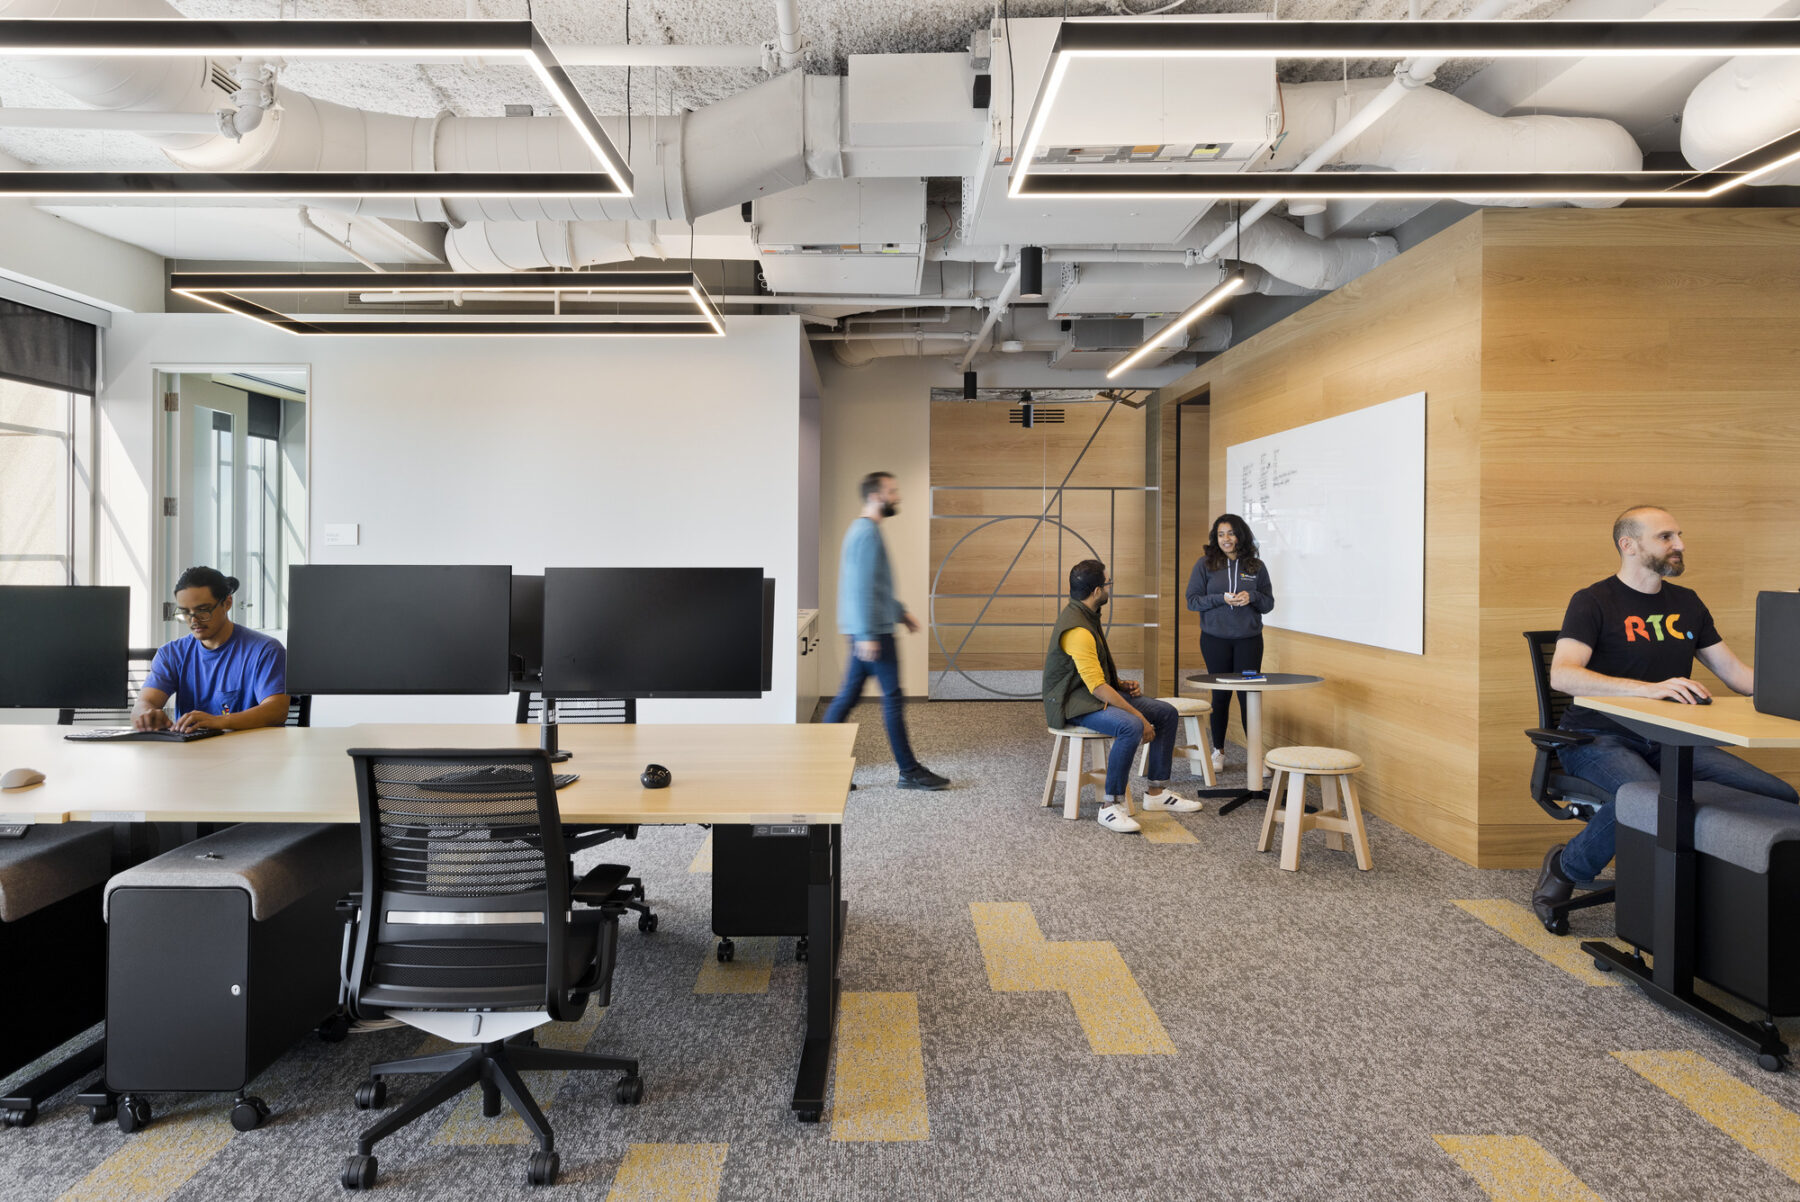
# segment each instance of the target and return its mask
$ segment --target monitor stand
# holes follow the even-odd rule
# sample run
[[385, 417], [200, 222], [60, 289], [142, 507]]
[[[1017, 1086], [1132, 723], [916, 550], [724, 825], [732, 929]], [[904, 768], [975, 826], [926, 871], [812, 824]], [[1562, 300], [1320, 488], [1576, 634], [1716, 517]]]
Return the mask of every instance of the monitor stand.
[[555, 704], [547, 697], [544, 702], [543, 717], [540, 728], [540, 747], [548, 753], [552, 762], [564, 762], [572, 758], [572, 752], [558, 748], [558, 725], [555, 720]]

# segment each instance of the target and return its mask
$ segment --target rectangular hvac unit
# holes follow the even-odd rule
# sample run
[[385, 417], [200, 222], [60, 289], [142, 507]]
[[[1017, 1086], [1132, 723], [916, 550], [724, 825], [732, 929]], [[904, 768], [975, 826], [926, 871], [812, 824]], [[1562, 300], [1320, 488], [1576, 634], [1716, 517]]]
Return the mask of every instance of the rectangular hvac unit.
[[1215, 261], [1190, 268], [1177, 264], [1100, 263], [1063, 264], [1061, 278], [1054, 286], [1048, 304], [1048, 315], [1054, 319], [1094, 316], [1145, 318], [1178, 315], [1221, 281], [1224, 269]]
[[[1049, 366], [1060, 370], [1107, 370], [1143, 343], [1148, 332], [1159, 327], [1160, 323], [1133, 319], [1116, 318], [1074, 321], [1062, 344], [1050, 357]], [[1189, 340], [1183, 333], [1155, 351], [1141, 366], [1154, 367], [1186, 349]]]
[[767, 285], [776, 293], [879, 293], [918, 294], [922, 276], [925, 244], [925, 181], [921, 179], [823, 179], [753, 202], [752, 218], [759, 260]]

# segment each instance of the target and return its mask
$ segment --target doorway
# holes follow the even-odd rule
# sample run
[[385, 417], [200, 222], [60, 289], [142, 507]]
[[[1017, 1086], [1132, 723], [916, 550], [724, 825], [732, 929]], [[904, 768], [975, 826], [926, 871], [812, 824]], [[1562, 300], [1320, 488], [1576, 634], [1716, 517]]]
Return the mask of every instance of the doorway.
[[184, 635], [168, 599], [183, 569], [197, 565], [210, 566], [240, 581], [232, 616], [237, 623], [281, 636], [287, 625], [287, 568], [306, 561], [308, 542], [308, 456], [310, 413], [310, 372], [304, 365], [158, 371], [156, 394], [162, 398], [161, 471], [164, 486], [159, 528], [158, 609], [153, 626], [161, 643]]

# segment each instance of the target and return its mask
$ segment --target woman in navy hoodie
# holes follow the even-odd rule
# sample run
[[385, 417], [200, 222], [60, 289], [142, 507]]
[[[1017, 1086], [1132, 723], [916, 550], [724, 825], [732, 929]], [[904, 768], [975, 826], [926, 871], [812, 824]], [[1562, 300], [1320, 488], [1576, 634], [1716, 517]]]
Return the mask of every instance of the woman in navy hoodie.
[[[1273, 609], [1274, 599], [1268, 569], [1258, 557], [1256, 542], [1243, 518], [1228, 512], [1218, 517], [1212, 525], [1213, 535], [1193, 568], [1187, 588], [1187, 607], [1201, 615], [1200, 649], [1209, 674], [1260, 670], [1263, 653], [1262, 616]], [[1214, 769], [1222, 768], [1224, 743], [1232, 691], [1214, 691], [1211, 724]], [[1240, 714], [1247, 719], [1244, 696], [1239, 692]]]

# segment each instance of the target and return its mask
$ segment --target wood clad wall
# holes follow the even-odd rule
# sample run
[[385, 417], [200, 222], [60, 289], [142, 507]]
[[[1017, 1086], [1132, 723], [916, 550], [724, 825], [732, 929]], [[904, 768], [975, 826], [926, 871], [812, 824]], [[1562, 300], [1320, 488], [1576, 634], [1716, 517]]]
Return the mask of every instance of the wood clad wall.
[[[1189, 396], [1202, 386], [1210, 387], [1210, 512], [1223, 510], [1226, 447], [1423, 390], [1427, 393], [1426, 651], [1418, 656], [1274, 629], [1267, 630], [1266, 669], [1323, 674], [1328, 684], [1311, 690], [1271, 695], [1264, 710], [1270, 744], [1317, 743], [1354, 749], [1366, 760], [1360, 784], [1364, 806], [1470, 863], [1478, 857], [1478, 588], [1481, 287], [1480, 224], [1472, 221], [1459, 224], [1202, 366], [1163, 390], [1163, 398]], [[1282, 580], [1273, 580], [1279, 614]]]
[[1203, 398], [1159, 403], [1154, 421], [1161, 433], [1160, 461], [1162, 469], [1160, 600], [1158, 604], [1160, 695], [1174, 695], [1181, 677], [1205, 670], [1198, 650], [1199, 616], [1185, 609], [1185, 591], [1188, 575], [1204, 544], [1212, 515], [1210, 490], [1210, 407]]
[[[1756, 591], [1800, 587], [1800, 509], [1793, 484], [1800, 448], [1800, 210], [1663, 209], [1483, 211], [1191, 373], [1158, 395], [1165, 403], [1211, 386], [1212, 506], [1221, 506], [1227, 446], [1420, 390], [1427, 392], [1426, 654], [1421, 658], [1271, 629], [1268, 667], [1326, 675], [1326, 686], [1269, 700], [1273, 739], [1347, 746], [1365, 756], [1364, 798], [1369, 808], [1466, 861], [1485, 867], [1534, 867], [1546, 847], [1573, 832], [1541, 814], [1528, 795], [1531, 750], [1521, 732], [1537, 720], [1522, 631], [1557, 627], [1571, 592], [1616, 570], [1609, 525], [1620, 510], [1641, 502], [1668, 507], [1682, 524], [1689, 551], [1685, 583], [1701, 592], [1730, 647], [1752, 661]], [[1800, 751], [1748, 757], [1800, 783]]]
[[[1047, 636], [1067, 594], [1067, 569], [1092, 554], [1108, 562], [1118, 593], [1148, 594], [1156, 591], [1145, 538], [1147, 509], [1142, 492], [1083, 491], [1108, 486], [1143, 487], [1146, 481], [1147, 409], [1095, 404], [1064, 404], [1062, 424], [1040, 423], [1028, 430], [1007, 421], [1011, 403], [950, 401], [931, 404], [931, 571], [937, 595], [930, 668], [941, 671], [948, 660], [937, 641], [955, 651], [970, 634], [956, 662], [968, 669], [1042, 670]], [[1121, 669], [1140, 667], [1145, 645], [1143, 629], [1116, 626], [1108, 642]], [[1000, 521], [972, 533], [988, 516], [1041, 514], [1066, 476], [1070, 488], [1050, 514], [1068, 529], [1016, 519]], [[1155, 602], [1120, 598], [1110, 607], [1113, 622], [1136, 623], [1154, 620]], [[987, 597], [1003, 579], [1002, 594], [1038, 593], [1040, 598], [1001, 597], [988, 604]], [[955, 624], [980, 621], [1030, 624], [976, 629]], [[965, 598], [943, 598], [948, 593], [975, 594]]]
[[[1698, 590], [1731, 649], [1752, 664], [1756, 591], [1800, 588], [1800, 214], [1787, 209], [1491, 210], [1482, 215], [1484, 274], [1481, 517], [1481, 865], [1535, 866], [1547, 846], [1570, 833], [1541, 815], [1524, 788], [1532, 758], [1519, 730], [1536, 722], [1521, 630], [1557, 627], [1570, 594], [1617, 569], [1608, 541], [1613, 517], [1633, 503], [1661, 504], [1682, 523], [1689, 567], [1680, 582]], [[1800, 752], [1746, 753], [1765, 768], [1800, 783]], [[1716, 691], [1725, 687], [1702, 668], [1697, 675]]]

